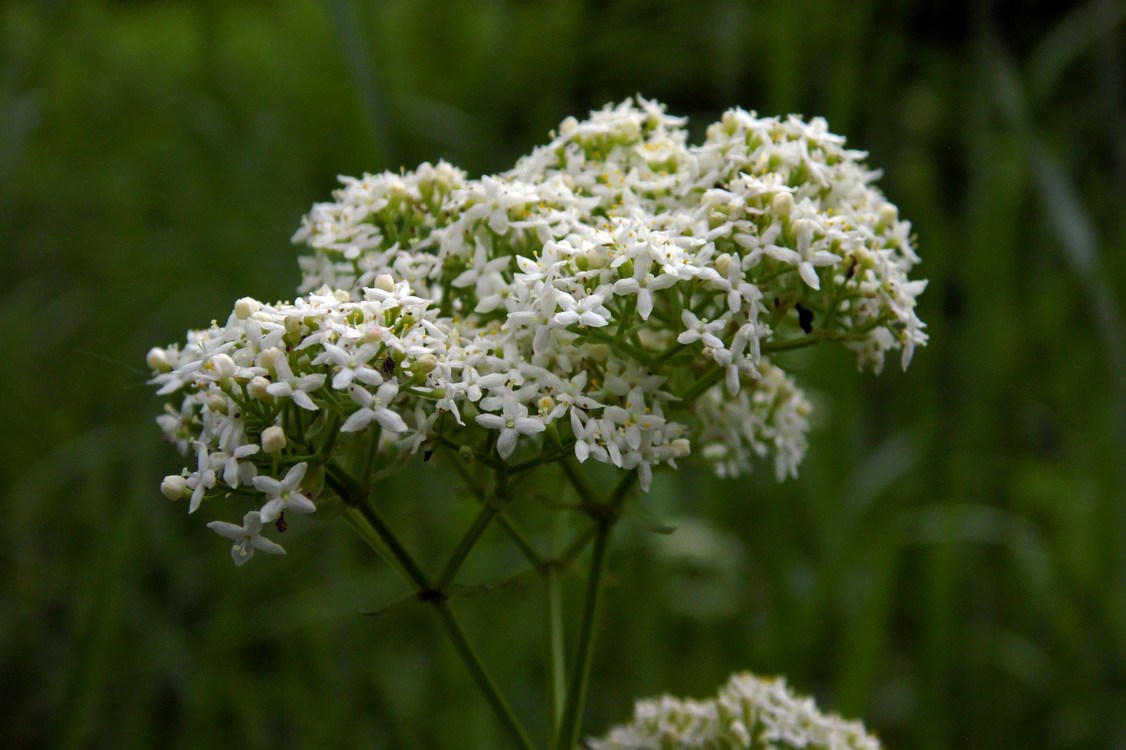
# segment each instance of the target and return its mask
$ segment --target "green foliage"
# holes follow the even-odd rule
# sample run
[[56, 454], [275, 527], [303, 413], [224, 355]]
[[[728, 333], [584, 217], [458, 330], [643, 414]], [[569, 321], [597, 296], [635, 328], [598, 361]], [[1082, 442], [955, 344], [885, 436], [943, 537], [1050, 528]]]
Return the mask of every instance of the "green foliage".
[[[1126, 156], [1121, 3], [1090, 1], [1071, 11], [963, 16], [930, 3], [736, 2], [662, 3], [504, 2], [32, 2], [0, 6], [0, 341], [11, 365], [1, 404], [4, 503], [0, 667], [6, 691], [0, 745], [79, 747], [503, 747], [502, 734], [424, 607], [406, 602], [364, 618], [404, 597], [405, 587], [338, 522], [306, 526], [288, 556], [233, 570], [224, 540], [209, 538], [159, 496], [159, 478], [181, 465], [150, 422], [158, 402], [143, 385], [145, 349], [228, 309], [237, 296], [289, 297], [297, 280], [289, 236], [312, 201], [326, 198], [336, 176], [446, 158], [476, 174], [504, 168], [565, 117], [641, 91], [704, 123], [730, 106], [823, 116], [886, 172], [881, 187], [915, 225], [930, 287], [920, 303], [932, 339], [907, 372], [862, 379], [842, 351], [795, 352], [789, 361], [819, 393], [819, 424], [799, 480], [777, 485], [767, 470], [741, 483], [658, 473], [652, 494], [632, 508], [612, 560], [587, 728], [596, 734], [628, 717], [635, 698], [662, 693], [706, 696], [733, 670], [782, 674], [826, 709], [861, 719], [891, 747], [1111, 747], [1126, 741], [1126, 558], [1126, 351], [1119, 308], [1126, 285]], [[454, 600], [470, 635], [521, 715], [541, 715], [545, 699], [542, 594], [502, 536], [488, 534], [497, 551], [469, 577], [490, 584]], [[385, 485], [390, 521], [436, 570], [477, 508], [451, 489], [448, 467], [418, 464]], [[581, 565], [566, 578], [566, 606], [579, 606]], [[669, 524], [706, 541], [702, 546], [653, 532]], [[547, 489], [523, 508], [560, 500]]]

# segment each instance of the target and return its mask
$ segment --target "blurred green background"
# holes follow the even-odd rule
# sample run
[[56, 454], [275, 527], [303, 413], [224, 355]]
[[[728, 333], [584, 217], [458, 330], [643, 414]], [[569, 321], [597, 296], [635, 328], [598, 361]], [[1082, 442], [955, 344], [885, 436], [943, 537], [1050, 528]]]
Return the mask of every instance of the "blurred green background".
[[[736, 669], [782, 675], [830, 709], [865, 720], [892, 748], [1126, 748], [1126, 342], [1121, 314], [1126, 277], [1126, 3], [767, 0], [762, 2], [357, 2], [345, 0], [82, 2], [8, 0], [0, 8], [0, 345], [10, 366], [0, 400], [0, 565], [0, 745], [7, 747], [507, 747], [505, 740], [424, 606], [405, 604], [368, 618], [406, 590], [341, 523], [296, 522], [286, 536], [289, 555], [232, 568], [225, 543], [159, 495], [159, 478], [183, 465], [152, 424], [161, 402], [145, 384], [144, 352], [227, 314], [236, 297], [290, 298], [299, 278], [289, 237], [312, 202], [327, 199], [337, 176], [447, 159], [477, 175], [506, 169], [562, 119], [641, 92], [690, 117], [696, 133], [728, 107], [823, 116], [886, 173], [880, 186], [914, 224], [930, 285], [920, 304], [932, 338], [907, 373], [858, 374], [848, 353], [826, 348], [788, 361], [816, 398], [819, 417], [800, 479], [777, 485], [768, 466], [746, 480], [725, 483], [690, 471], [663, 474], [618, 538], [586, 727], [596, 733], [628, 717], [634, 698], [657, 694], [708, 695]], [[542, 589], [531, 579], [455, 603], [521, 715], [543, 716]], [[424, 467], [385, 486], [387, 511], [414, 546], [437, 562], [474, 508], [441, 467]], [[519, 570], [519, 560], [497, 535], [472, 575], [489, 582]], [[648, 533], [646, 518], [680, 527], [671, 537]]]

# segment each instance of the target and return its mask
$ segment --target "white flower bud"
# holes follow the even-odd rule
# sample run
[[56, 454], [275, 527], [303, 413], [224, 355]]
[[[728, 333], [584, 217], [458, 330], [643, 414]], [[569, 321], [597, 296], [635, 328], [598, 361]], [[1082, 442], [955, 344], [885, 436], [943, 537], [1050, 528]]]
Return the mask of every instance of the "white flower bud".
[[276, 370], [276, 364], [279, 357], [284, 357], [284, 354], [276, 347], [272, 347], [264, 351], [259, 355], [258, 360], [259, 365], [269, 370]]
[[228, 400], [225, 395], [220, 392], [210, 392], [207, 398], [207, 409], [213, 413], [224, 414], [228, 414]]
[[256, 300], [250, 297], [243, 297], [236, 301], [234, 308], [235, 317], [240, 320], [245, 320], [262, 308], [262, 304]]
[[264, 451], [271, 454], [279, 452], [285, 448], [287, 441], [284, 431], [280, 426], [275, 425], [267, 428], [261, 433], [261, 444]]
[[780, 216], [786, 216], [790, 214], [794, 206], [794, 200], [792, 194], [788, 192], [781, 192], [774, 195], [772, 202], [772, 209], [774, 213]]
[[162, 372], [170, 372], [173, 368], [173, 363], [171, 358], [165, 350], [159, 347], [154, 347], [147, 352], [146, 361], [151, 370]]
[[595, 362], [604, 363], [608, 360], [611, 351], [609, 346], [605, 344], [591, 344], [587, 347], [589, 358]]
[[182, 475], [168, 475], [162, 480], [161, 487], [162, 494], [171, 501], [176, 501], [183, 498], [187, 495], [187, 481]]
[[217, 354], [208, 359], [204, 365], [203, 369], [211, 373], [217, 379], [221, 379], [233, 377], [237, 370], [237, 366], [231, 357], [226, 354]]
[[878, 223], [887, 227], [892, 226], [898, 219], [898, 213], [897, 208], [894, 204], [888, 203], [883, 203], [878, 210]]
[[271, 383], [270, 380], [262, 376], [256, 376], [248, 383], [248, 390], [251, 396], [260, 400], [265, 400], [271, 398], [268, 392], [268, 388]]
[[410, 365], [410, 371], [417, 376], [425, 375], [435, 370], [439, 362], [433, 354], [427, 353], [421, 356]]
[[294, 315], [289, 315], [284, 318], [283, 325], [287, 333], [292, 334], [298, 333], [302, 330], [303, 324], [300, 318]]
[[715, 258], [715, 268], [722, 276], [727, 276], [731, 267], [732, 259], [731, 254], [724, 253]]
[[376, 276], [372, 286], [386, 292], [392, 292], [394, 289], [394, 278], [389, 274], [380, 274]]
[[587, 263], [589, 268], [596, 269], [603, 268], [607, 263], [605, 248], [600, 246], [595, 246], [587, 249], [583, 256]]
[[365, 342], [372, 343], [379, 341], [383, 338], [384, 333], [384, 329], [380, 326], [373, 324], [364, 328], [364, 338]]

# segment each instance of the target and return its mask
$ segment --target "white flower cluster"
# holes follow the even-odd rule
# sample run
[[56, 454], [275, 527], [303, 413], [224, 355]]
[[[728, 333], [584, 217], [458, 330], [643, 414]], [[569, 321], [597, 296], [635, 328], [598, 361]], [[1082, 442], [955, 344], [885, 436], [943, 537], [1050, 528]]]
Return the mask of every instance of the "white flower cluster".
[[703, 700], [680, 699], [668, 696], [637, 702], [632, 723], [615, 727], [604, 738], [589, 740], [589, 750], [836, 750], [879, 750], [881, 743], [866, 731], [863, 724], [820, 712], [812, 699], [795, 695], [781, 678], [761, 678], [749, 673], [735, 674], [713, 699]]
[[171, 441], [196, 455], [196, 468], [165, 479], [165, 495], [190, 497], [193, 512], [205, 497], [235, 493], [266, 499], [242, 524], [212, 524], [235, 542], [236, 563], [258, 550], [280, 551], [258, 535], [262, 525], [313, 508], [320, 472], [305, 469], [323, 465], [338, 433], [370, 435], [382, 463], [437, 445], [474, 445], [508, 463], [519, 447], [636, 470], [646, 490], [654, 467], [695, 453], [723, 477], [749, 471], [752, 458], [772, 453], [778, 478], [794, 474], [805, 450], [810, 405], [792, 379], [773, 360], [774, 353], [835, 340], [857, 351], [860, 364], [881, 369], [886, 351], [901, 349], [903, 366], [927, 339], [913, 306], [925, 283], [906, 278], [916, 261], [907, 224], [872, 184], [875, 174], [819, 120], [760, 118], [738, 109], [725, 114], [700, 146], [687, 146], [683, 120], [666, 115], [661, 104], [640, 99], [563, 123], [557, 136], [504, 174], [473, 180], [449, 164], [424, 165], [414, 172], [345, 178], [332, 203], [316, 204], [294, 237], [314, 250], [300, 259], [305, 297], [272, 305], [240, 299], [227, 323], [189, 334], [187, 344], [149, 352], [160, 393], [175, 396], [159, 423]]

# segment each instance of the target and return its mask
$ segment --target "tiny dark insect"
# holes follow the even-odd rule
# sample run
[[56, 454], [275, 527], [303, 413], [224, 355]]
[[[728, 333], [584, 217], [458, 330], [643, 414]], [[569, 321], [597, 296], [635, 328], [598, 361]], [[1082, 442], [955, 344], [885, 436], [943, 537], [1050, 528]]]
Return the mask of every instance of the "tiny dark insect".
[[855, 255], [850, 257], [850, 262], [846, 271], [846, 279], [851, 279], [855, 274], [858, 262], [858, 261]]
[[286, 531], [288, 527], [288, 523], [286, 520], [283, 512], [276, 521], [275, 526], [278, 532], [282, 533]]
[[432, 457], [434, 452], [431, 448], [424, 451], [424, 462], [428, 462]]
[[795, 308], [798, 314], [799, 327], [807, 334], [811, 333], [813, 328], [812, 324], [814, 315], [812, 311], [801, 304], [802, 303], [796, 303]]
[[386, 375], [390, 375], [394, 372], [396, 365], [394, 360], [392, 357], [388, 356], [385, 360], [382, 365], [382, 370]]

